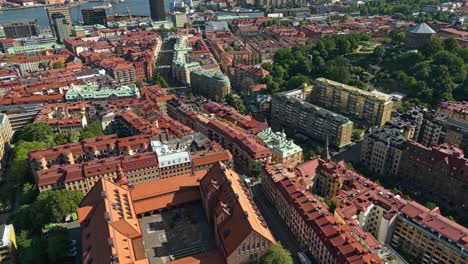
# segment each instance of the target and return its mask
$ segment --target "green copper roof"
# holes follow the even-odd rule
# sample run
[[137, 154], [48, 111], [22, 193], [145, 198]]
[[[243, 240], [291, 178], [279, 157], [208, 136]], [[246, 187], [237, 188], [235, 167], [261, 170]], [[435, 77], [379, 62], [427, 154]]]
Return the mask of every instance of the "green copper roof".
[[257, 133], [257, 137], [261, 139], [267, 146], [269, 148], [275, 153], [284, 158], [292, 155], [302, 151], [302, 148], [295, 144], [292, 140], [288, 140], [286, 134], [283, 132], [275, 132], [270, 129], [272, 128], [268, 128], [258, 134]]

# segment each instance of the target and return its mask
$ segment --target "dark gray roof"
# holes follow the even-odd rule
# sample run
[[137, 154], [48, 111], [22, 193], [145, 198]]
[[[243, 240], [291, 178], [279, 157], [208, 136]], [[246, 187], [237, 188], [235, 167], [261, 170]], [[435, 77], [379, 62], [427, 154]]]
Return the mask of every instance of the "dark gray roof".
[[403, 147], [405, 142], [407, 141], [405, 137], [402, 135], [400, 130], [396, 128], [387, 127], [383, 126], [385, 127], [381, 127], [374, 129], [366, 131], [368, 137], [369, 137], [377, 141], [383, 142], [390, 146], [396, 147], [399, 148]]
[[409, 30], [410, 33], [421, 34], [436, 34], [436, 32], [429, 26], [426, 23], [422, 22], [411, 28]]

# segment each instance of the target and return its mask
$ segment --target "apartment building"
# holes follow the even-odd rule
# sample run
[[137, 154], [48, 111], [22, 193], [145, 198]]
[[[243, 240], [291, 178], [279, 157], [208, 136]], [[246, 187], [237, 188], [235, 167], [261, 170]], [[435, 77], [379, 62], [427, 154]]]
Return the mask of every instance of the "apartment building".
[[412, 258], [414, 263], [466, 263], [468, 255], [466, 250], [468, 243], [468, 230], [460, 225], [441, 215], [438, 208], [431, 210], [413, 201], [408, 201], [402, 198], [400, 193], [394, 193], [389, 191], [359, 174], [346, 168], [345, 162], [320, 161], [317, 171], [318, 182], [326, 181], [334, 184], [317, 185], [318, 192], [328, 195], [336, 206], [335, 217], [340, 223], [344, 223], [352, 228], [355, 236], [369, 249], [382, 250], [381, 245], [389, 245], [396, 251]]
[[251, 175], [251, 170], [255, 162], [263, 162], [271, 160], [271, 151], [266, 147], [256, 142], [256, 141], [253, 137], [230, 126], [226, 123], [213, 119], [207, 123], [208, 136], [210, 139], [220, 143], [224, 148], [228, 149], [233, 153], [234, 163], [239, 171], [248, 175]]
[[269, 126], [267, 129], [257, 134], [257, 141], [262, 144], [269, 148], [272, 152], [272, 160], [278, 163], [282, 164], [286, 164], [290, 165], [295, 166], [303, 162], [303, 157], [302, 148], [294, 143], [292, 140], [288, 139], [284, 132], [274, 132]]
[[200, 191], [202, 200], [202, 204], [208, 221], [213, 224], [217, 245], [227, 264], [248, 263], [259, 260], [262, 255], [268, 250], [268, 248], [275, 240], [266, 222], [256, 207], [249, 189], [245, 184], [240, 176], [232, 169], [221, 163], [216, 163], [200, 181]]
[[0, 227], [0, 262], [4, 264], [11, 264], [16, 263], [15, 258], [15, 252], [17, 247], [16, 242], [16, 237], [14, 228], [12, 224], [1, 224]]
[[276, 209], [281, 218], [283, 219], [302, 247], [307, 250], [317, 263], [383, 263], [378, 255], [372, 253], [361, 245], [359, 241], [353, 237], [350, 229], [346, 225], [339, 223], [328, 209], [327, 205], [319, 200], [307, 190], [305, 186], [301, 184], [301, 180], [290, 170], [289, 170], [281, 164], [270, 164], [265, 165], [262, 185], [265, 191], [266, 196]]
[[4, 178], [3, 177], [6, 162], [7, 162], [8, 155], [7, 154], [10, 148], [10, 142], [13, 136], [13, 131], [8, 116], [4, 114], [0, 114], [0, 179]]
[[436, 144], [438, 144], [442, 141], [445, 134], [445, 129], [446, 117], [442, 114], [433, 110], [429, 110], [425, 108], [415, 107], [408, 111], [392, 118], [385, 126], [396, 128], [401, 130], [404, 137], [408, 140], [414, 140], [426, 146], [430, 146]]
[[[351, 170], [347, 169], [343, 161], [337, 163], [332, 161], [319, 159], [319, 164], [317, 168], [316, 183], [314, 186], [314, 191], [321, 196], [331, 199], [336, 205], [335, 218], [341, 223], [348, 225], [354, 230], [355, 236], [365, 247], [373, 251], [380, 249], [382, 245], [389, 244], [395, 225], [398, 211], [406, 202], [385, 189], [359, 174]], [[356, 208], [361, 208], [361, 210], [356, 210]]]
[[12, 127], [13, 131], [20, 131], [28, 124], [32, 123], [35, 119], [38, 114], [41, 110], [43, 106], [42, 104], [26, 104], [22, 105], [12, 105], [0, 106], [0, 112], [7, 115], [8, 118]]
[[446, 134], [444, 139], [444, 143], [456, 145], [460, 146], [464, 151], [468, 151], [468, 122], [450, 118], [450, 119], [447, 120], [445, 124]]
[[361, 161], [364, 165], [377, 174], [395, 176], [398, 174], [402, 153], [405, 148], [406, 138], [402, 135], [400, 130], [396, 128], [385, 127], [373, 129], [369, 129], [365, 134], [361, 150]]
[[130, 84], [134, 84], [136, 80], [137, 80], [136, 75], [135, 67], [130, 63], [120, 63], [115, 66], [115, 67], [111, 68], [111, 75], [117, 82], [118, 83], [124, 85]]
[[44, 122], [48, 124], [52, 129], [56, 133], [68, 133], [72, 131], [81, 131], [88, 123], [87, 114], [89, 111], [91, 105], [86, 102], [70, 102], [68, 103], [64, 103], [48, 104], [44, 106], [36, 117], [34, 123], [40, 122]]
[[468, 262], [468, 229], [442, 216], [438, 208], [431, 210], [413, 201], [409, 201], [400, 211], [395, 230], [390, 245], [394, 248], [412, 257], [416, 263], [455, 263], [459, 264]]
[[143, 99], [148, 99], [154, 103], [156, 103], [158, 107], [161, 114], [166, 115], [167, 113], [167, 102], [177, 97], [173, 94], [168, 94], [158, 85], [152, 85], [154, 86], [149, 86], [140, 88], [140, 92], [142, 96]]
[[102, 87], [98, 84], [93, 84], [75, 85], [71, 84], [68, 88], [68, 92], [66, 93], [65, 98], [68, 101], [73, 101], [96, 100], [111, 100], [129, 98], [139, 98], [140, 94], [139, 89], [133, 84], [129, 86], [125, 85], [120, 86], [116, 87]]
[[[456, 146], [446, 144], [428, 147], [413, 141], [409, 141], [405, 146], [401, 159], [398, 175], [401, 179], [409, 184], [427, 192], [437, 194], [445, 203], [451, 207], [456, 207], [465, 203], [468, 199], [468, 194], [465, 189], [468, 183], [468, 160], [464, 155], [463, 150]], [[443, 202], [439, 200], [438, 204]]]
[[443, 114], [449, 118], [456, 119], [462, 121], [467, 121], [468, 123], [468, 102], [466, 101], [456, 102], [458, 101], [450, 101], [446, 102], [442, 102], [437, 111]]
[[382, 126], [391, 118], [391, 114], [393, 107], [393, 102], [390, 96], [376, 92], [370, 92], [347, 85], [323, 78], [318, 78], [314, 81], [313, 90], [311, 96], [311, 102], [331, 110], [336, 111], [347, 116], [359, 119], [371, 125]]
[[130, 262], [134, 263], [149, 264], [149, 260], [146, 256], [143, 241], [143, 236], [139, 222], [137, 218], [128, 186], [124, 184], [125, 180], [125, 176], [120, 174], [119, 183], [114, 183], [108, 180], [100, 179], [83, 199], [77, 211], [81, 232], [82, 254], [82, 263], [126, 263]]
[[302, 89], [298, 89], [276, 94], [272, 100], [271, 113], [272, 125], [278, 130], [285, 130], [295, 134], [299, 133], [314, 139], [324, 141], [328, 137], [330, 144], [341, 148], [351, 143], [353, 124], [348, 118], [304, 101], [305, 93]]
[[52, 189], [58, 189], [79, 190], [86, 193], [102, 178], [113, 181], [117, 178], [119, 170], [123, 170], [130, 184], [142, 183], [189, 173], [199, 170], [196, 166], [209, 167], [213, 160], [229, 162], [231, 158], [229, 151], [221, 150], [192, 158], [190, 153], [184, 146], [170, 145], [163, 144], [159, 141], [150, 141], [150, 136], [144, 135], [117, 139], [116, 135], [105, 136], [87, 139], [75, 144], [69, 144], [50, 148], [31, 151], [28, 154], [31, 167], [34, 173], [36, 184], [41, 192]]
[[227, 94], [231, 92], [231, 84], [229, 78], [221, 72], [213, 73], [206, 70], [200, 70], [198, 71], [193, 71], [190, 73], [191, 83], [191, 88], [192, 92], [196, 95], [200, 95], [211, 99], [217, 101], [223, 101]]
[[239, 64], [231, 68], [230, 79], [232, 80], [233, 86], [240, 91], [246, 94], [250, 85], [260, 83], [263, 78], [269, 74], [269, 72], [259, 67], [248, 65]]
[[240, 113], [232, 107], [220, 103], [209, 101], [203, 104], [203, 109], [209, 113], [213, 114], [218, 118], [229, 123], [237, 128], [250, 134], [257, 134], [264, 130], [268, 128], [268, 124], [265, 122], [259, 121], [255, 119], [250, 115], [245, 115]]

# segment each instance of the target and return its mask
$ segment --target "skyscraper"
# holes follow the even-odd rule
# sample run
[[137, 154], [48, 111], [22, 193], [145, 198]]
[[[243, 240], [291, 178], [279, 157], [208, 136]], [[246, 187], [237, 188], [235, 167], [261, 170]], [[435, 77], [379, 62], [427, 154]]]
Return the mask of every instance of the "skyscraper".
[[70, 37], [71, 33], [69, 25], [66, 18], [64, 14], [60, 13], [55, 13], [51, 15], [51, 19], [50, 24], [51, 22], [52, 31], [53, 31], [58, 43], [63, 43], [63, 39]]
[[161, 21], [166, 19], [166, 16], [164, 4], [164, 0], [149, 0], [150, 7], [151, 19], [154, 21]]
[[81, 9], [82, 13], [83, 21], [84, 25], [94, 25], [98, 24], [102, 25], [107, 26], [107, 20], [106, 11], [104, 7], [93, 7], [95, 8], [91, 8]]

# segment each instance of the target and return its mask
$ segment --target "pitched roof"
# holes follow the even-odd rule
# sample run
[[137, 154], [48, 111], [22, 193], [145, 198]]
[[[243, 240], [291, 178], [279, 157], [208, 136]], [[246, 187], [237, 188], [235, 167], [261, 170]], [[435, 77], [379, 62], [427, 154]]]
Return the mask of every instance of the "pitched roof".
[[225, 213], [225, 221], [216, 221], [217, 229], [217, 235], [220, 240], [223, 250], [226, 256], [230, 256], [253, 231], [267, 240], [274, 242], [275, 240], [271, 232], [268, 228], [261, 215], [256, 208], [252, 200], [249, 190], [244, 184], [240, 176], [233, 170], [219, 162], [213, 166], [205, 176], [201, 179], [200, 184], [201, 191], [206, 194], [210, 193], [207, 203], [209, 204], [212, 215], [217, 218]]
[[96, 263], [110, 263], [113, 258], [120, 263], [132, 263], [149, 264], [149, 260], [145, 256], [140, 226], [134, 210], [130, 194], [127, 188], [123, 187], [104, 179], [100, 179], [82, 201], [78, 210], [77, 209], [81, 228], [83, 250], [82, 255], [83, 263], [87, 263], [91, 259]]
[[436, 34], [436, 32], [429, 26], [426, 23], [422, 22], [411, 28], [409, 30], [410, 33], [421, 34]]

